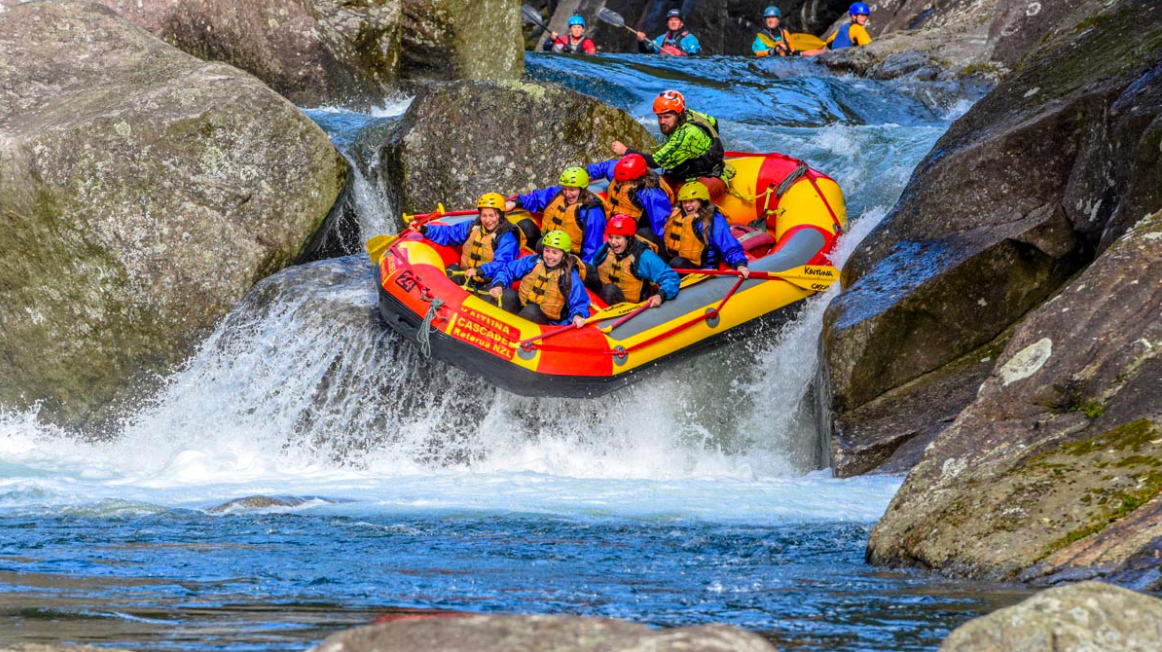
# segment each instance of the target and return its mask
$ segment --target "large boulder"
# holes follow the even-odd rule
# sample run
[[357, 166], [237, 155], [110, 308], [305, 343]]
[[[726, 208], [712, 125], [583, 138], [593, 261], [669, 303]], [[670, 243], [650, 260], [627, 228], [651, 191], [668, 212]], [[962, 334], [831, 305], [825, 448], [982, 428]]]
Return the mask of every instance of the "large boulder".
[[[97, 0], [156, 36], [199, 58], [227, 63], [251, 73], [300, 106], [378, 103], [395, 88], [399, 77], [402, 22], [399, 0], [176, 0]], [[0, 4], [14, 5], [24, 0], [0, 0]]]
[[438, 650], [442, 652], [635, 652], [645, 650], [660, 652], [774, 652], [774, 647], [756, 634], [731, 627], [716, 625], [657, 630], [640, 624], [608, 619], [555, 616], [498, 615], [484, 616], [446, 616], [406, 619], [346, 631], [330, 636], [310, 652], [410, 652], [414, 650]]
[[208, 63], [178, 51], [96, 3], [67, 0], [46, 0], [14, 6], [0, 13], [0, 280], [0, 359], [0, 405], [24, 407], [39, 403], [42, 417], [70, 426], [92, 426], [114, 415], [116, 406], [191, 353], [200, 339], [256, 281], [297, 259], [304, 251], [344, 187], [346, 164], [322, 131], [285, 100], [247, 74], [222, 64]]
[[1022, 602], [968, 622], [955, 630], [946, 639], [938, 652], [1154, 652], [1162, 639], [1162, 600], [1111, 585], [1094, 582], [1086, 582], [1075, 585], [1045, 590]]
[[[983, 348], [1036, 306], [1137, 219], [1162, 207], [1162, 162], [1159, 158], [1162, 71], [1157, 68], [1162, 17], [1147, 0], [1122, 0], [1112, 5], [1072, 14], [1020, 68], [951, 127], [917, 169], [895, 208], [861, 244], [842, 271], [845, 290], [827, 309], [823, 334], [826, 371], [838, 432], [845, 427], [845, 416], [876, 399]], [[973, 393], [955, 392], [941, 399], [954, 414]], [[908, 439], [889, 429], [881, 435], [902, 445]]]
[[1138, 223], [1056, 296], [1024, 319], [972, 403], [930, 444], [870, 536], [868, 555], [873, 563], [916, 565], [972, 576], [1047, 581], [1067, 578], [1105, 576], [1162, 588], [1157, 556], [1162, 548], [1162, 346], [1162, 216], [1162, 211]]
[[402, 0], [404, 25], [402, 73], [406, 78], [414, 80], [440, 80], [459, 79], [482, 80], [517, 80], [524, 75], [524, 45], [522, 34], [519, 0]]
[[626, 113], [594, 99], [556, 85], [519, 82], [457, 82], [427, 86], [420, 91], [403, 118], [386, 137], [380, 150], [379, 172], [388, 175], [388, 185], [395, 188], [404, 212], [426, 211], [435, 208], [437, 202], [444, 202], [447, 208], [469, 206], [482, 192], [512, 193], [555, 184], [562, 168], [610, 158], [609, 143], [616, 138], [635, 148], [651, 148], [655, 142], [642, 125]]

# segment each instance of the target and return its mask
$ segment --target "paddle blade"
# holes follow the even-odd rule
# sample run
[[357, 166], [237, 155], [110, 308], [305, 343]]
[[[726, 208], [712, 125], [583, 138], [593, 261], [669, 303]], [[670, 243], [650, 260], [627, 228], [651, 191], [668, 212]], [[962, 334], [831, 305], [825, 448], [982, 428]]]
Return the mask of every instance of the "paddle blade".
[[377, 235], [366, 242], [365, 247], [373, 264], [378, 265], [384, 253], [399, 236]]
[[597, 18], [605, 23], [619, 27], [627, 27], [623, 17], [618, 13], [608, 9], [603, 8], [598, 13]]
[[528, 4], [523, 4], [521, 10], [522, 18], [524, 22], [532, 24], [541, 24], [542, 18], [539, 12]]
[[821, 49], [826, 47], [826, 43], [818, 37], [808, 33], [792, 33], [789, 38], [792, 48], [797, 51]]
[[833, 266], [811, 265], [803, 266], [777, 272], [771, 272], [769, 276], [780, 278], [801, 288], [819, 292], [827, 291], [839, 278], [839, 270]]

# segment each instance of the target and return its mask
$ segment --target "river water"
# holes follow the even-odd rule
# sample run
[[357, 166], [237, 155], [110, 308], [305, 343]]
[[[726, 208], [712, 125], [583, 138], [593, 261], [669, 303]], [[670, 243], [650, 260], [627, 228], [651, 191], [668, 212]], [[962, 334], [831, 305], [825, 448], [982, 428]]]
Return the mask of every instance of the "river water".
[[[951, 627], [1024, 596], [1024, 590], [867, 567], [862, 561], [867, 535], [903, 479], [889, 475], [837, 480], [826, 471], [811, 407], [820, 323], [829, 295], [813, 297], [796, 321], [673, 367], [602, 401], [531, 400], [505, 394], [441, 364], [426, 361], [375, 322], [371, 269], [361, 255], [297, 267], [262, 283], [236, 308], [160, 396], [128, 418], [120, 438], [93, 443], [37, 422], [35, 413], [0, 412], [0, 642], [80, 642], [142, 650], [302, 650], [332, 632], [403, 608], [611, 616], [662, 626], [725, 622], [761, 632], [784, 650], [884, 651], [934, 650]], [[648, 106], [657, 92], [672, 86], [721, 120], [728, 149], [790, 152], [837, 178], [847, 193], [852, 230], [841, 241], [838, 264], [893, 204], [917, 163], [971, 99], [930, 84], [833, 77], [811, 62], [713, 57], [691, 62], [620, 55], [592, 58], [528, 55], [528, 78], [560, 83], [616, 104], [655, 130]], [[327, 107], [307, 111], [349, 153], [361, 128], [397, 118], [409, 104], [403, 99], [366, 115]], [[398, 227], [388, 190], [362, 173], [356, 176], [355, 199], [365, 237]], [[218, 505], [253, 495], [287, 497], [280, 503]]]

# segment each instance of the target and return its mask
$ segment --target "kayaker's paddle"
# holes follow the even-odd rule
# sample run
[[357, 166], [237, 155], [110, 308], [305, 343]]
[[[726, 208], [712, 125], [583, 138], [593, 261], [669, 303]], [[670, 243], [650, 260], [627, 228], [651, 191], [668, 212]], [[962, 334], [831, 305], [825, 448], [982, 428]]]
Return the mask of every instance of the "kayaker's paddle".
[[598, 19], [606, 23], [616, 27], [622, 27], [632, 32], [636, 35], [638, 30], [626, 25], [624, 18], [619, 13], [603, 7], [598, 13]]
[[[752, 271], [749, 275], [749, 279], [764, 280], [783, 280], [804, 289], [815, 291], [823, 291], [838, 280], [839, 276], [837, 268], [830, 266], [803, 266], [777, 272], [770, 272]], [[693, 269], [674, 269], [678, 274], [700, 274], [710, 276], [726, 276], [741, 277], [741, 273], [733, 270]]]
[[528, 4], [523, 4], [521, 8], [522, 17], [525, 22], [539, 26], [547, 33], [551, 33], [552, 31], [543, 21], [539, 12]]
[[790, 44], [793, 49], [797, 51], [813, 50], [826, 48], [826, 43], [820, 38], [812, 34], [806, 33], [790, 33], [789, 38]]

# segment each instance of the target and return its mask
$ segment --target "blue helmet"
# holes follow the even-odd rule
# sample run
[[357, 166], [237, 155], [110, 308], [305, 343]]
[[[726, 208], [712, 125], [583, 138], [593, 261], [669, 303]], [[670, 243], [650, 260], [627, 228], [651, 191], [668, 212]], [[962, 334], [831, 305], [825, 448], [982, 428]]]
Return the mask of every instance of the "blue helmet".
[[855, 2], [851, 7], [849, 11], [850, 15], [870, 15], [870, 10], [867, 4], [860, 2]]
[[779, 8], [774, 6], [768, 6], [765, 10], [763, 14], [764, 18], [775, 17], [781, 18], [781, 12]]
[[573, 15], [568, 22], [568, 26], [571, 27], [575, 25], [579, 25], [586, 28], [586, 23], [583, 17], [579, 15]]
[[676, 9], [672, 9], [668, 11], [666, 18], [668, 19], [675, 17], [682, 19], [682, 15], [680, 10]]

